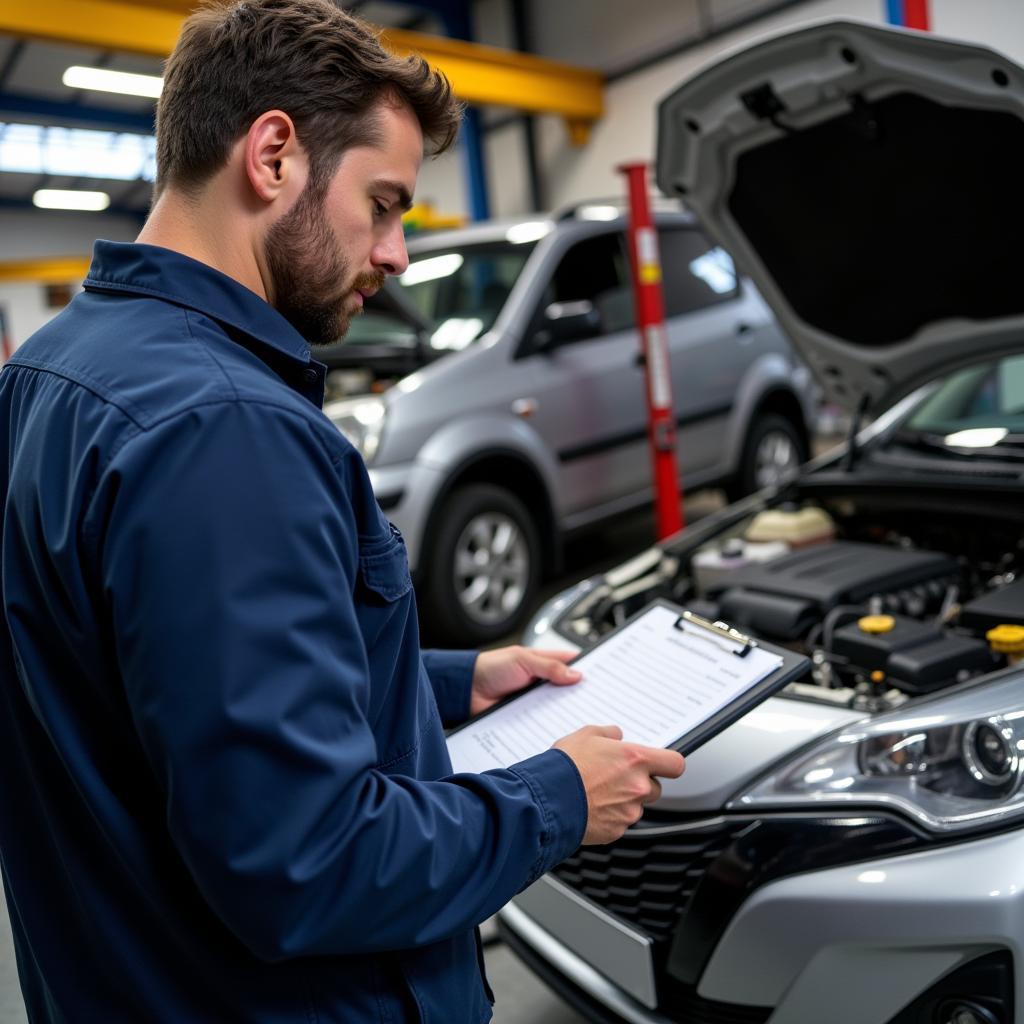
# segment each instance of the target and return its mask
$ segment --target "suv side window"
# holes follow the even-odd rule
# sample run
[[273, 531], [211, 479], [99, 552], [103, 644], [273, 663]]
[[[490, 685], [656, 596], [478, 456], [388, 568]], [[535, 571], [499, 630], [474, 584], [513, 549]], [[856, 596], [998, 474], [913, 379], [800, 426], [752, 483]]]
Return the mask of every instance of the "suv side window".
[[737, 294], [737, 275], [731, 259], [723, 249], [712, 245], [699, 230], [684, 227], [659, 230], [659, 243], [664, 282], [665, 317], [669, 318], [691, 312], [729, 300]]
[[600, 334], [609, 334], [632, 327], [635, 322], [633, 294], [624, 237], [616, 232], [587, 239], [573, 245], [563, 256], [545, 293], [544, 307], [554, 302], [565, 303], [586, 300], [592, 303], [600, 318]]

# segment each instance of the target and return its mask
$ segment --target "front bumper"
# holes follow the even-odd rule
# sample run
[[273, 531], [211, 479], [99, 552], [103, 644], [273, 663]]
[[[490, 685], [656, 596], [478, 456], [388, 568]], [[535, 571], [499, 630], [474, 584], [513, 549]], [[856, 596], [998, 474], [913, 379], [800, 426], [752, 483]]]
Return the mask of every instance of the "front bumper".
[[[499, 914], [500, 926], [512, 945], [542, 978], [592, 1019], [652, 1024], [673, 1020], [786, 1024], [886, 1024], [899, 1020], [902, 1011], [964, 965], [995, 952], [1008, 957], [1014, 992], [1024, 984], [1024, 830], [814, 870], [772, 880], [744, 895], [690, 986], [668, 976], [669, 964], [686, 963], [687, 930], [700, 927], [688, 917], [681, 922], [670, 957], [653, 955], [653, 988], [644, 988], [640, 957], [629, 957], [617, 931], [633, 927], [619, 917], [610, 928], [605, 910], [576, 893], [571, 914], [560, 909], [557, 889], [531, 887]], [[1001, 1020], [1024, 1024], [1024, 1012], [1011, 1006]]]

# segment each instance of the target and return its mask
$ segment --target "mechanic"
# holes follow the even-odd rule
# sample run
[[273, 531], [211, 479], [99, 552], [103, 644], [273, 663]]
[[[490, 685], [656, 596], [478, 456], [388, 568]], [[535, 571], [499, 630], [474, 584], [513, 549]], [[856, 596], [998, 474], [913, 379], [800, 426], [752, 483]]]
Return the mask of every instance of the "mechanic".
[[682, 773], [680, 754], [625, 744], [615, 726], [589, 727], [509, 770], [452, 776], [442, 729], [542, 676], [571, 684], [566, 654], [510, 648], [481, 654], [421, 651], [404, 544], [380, 513], [362, 459], [321, 413], [324, 371], [309, 346], [334, 341], [384, 278], [408, 266], [401, 225], [425, 149], [450, 146], [461, 114], [446, 81], [419, 59], [387, 56], [368, 27], [323, 0], [245, 0], [190, 16], [169, 62], [158, 110], [158, 171], [153, 210], [136, 244], [98, 242], [83, 294], [15, 353], [0, 375], [3, 624], [0, 628], [0, 851], [25, 1003], [32, 1021], [479, 1022], [491, 1017], [476, 925], [581, 844], [615, 840], [660, 791], [656, 777]]

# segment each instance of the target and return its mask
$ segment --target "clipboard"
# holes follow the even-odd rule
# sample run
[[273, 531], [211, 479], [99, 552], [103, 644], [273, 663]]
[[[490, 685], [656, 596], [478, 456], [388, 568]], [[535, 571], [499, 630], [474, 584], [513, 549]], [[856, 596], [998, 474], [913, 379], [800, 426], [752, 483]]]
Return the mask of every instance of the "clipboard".
[[[769, 673], [729, 698], [724, 705], [705, 715], [675, 738], [656, 744], [688, 755], [810, 669], [810, 660], [804, 656], [748, 635], [723, 622], [711, 622], [668, 600], [657, 599], [636, 613], [579, 656], [574, 662], [601, 657], [600, 652], [623, 637], [655, 609], [665, 610], [651, 617], [648, 626], [657, 619], [657, 630], [673, 630], [673, 637], [664, 636], [668, 642], [678, 641], [690, 648], [678, 665], [681, 673], [684, 666], [691, 676], [699, 673], [700, 665], [692, 664], [694, 651], [703, 645], [720, 672], [729, 672], [729, 656], [736, 658], [737, 671], [752, 672], [760, 671], [754, 663], [769, 660], [752, 654], [760, 650], [778, 661]], [[551, 685], [545, 680], [539, 680], [448, 733], [449, 747], [458, 772], [460, 759], [469, 766], [460, 770], [471, 771], [488, 770], [475, 763], [493, 755], [500, 759], [489, 767], [506, 767], [498, 755], [507, 755], [503, 740], [511, 735], [510, 726], [516, 715], [506, 710], [540, 687]], [[623, 722], [606, 715], [600, 720], [581, 721], [550, 738], [552, 742], [584, 725], [616, 722], [623, 726], [626, 741], [632, 739]], [[617, 694], [620, 702], [615, 708], [625, 714], [631, 694], [628, 684]], [[679, 690], [671, 693], [682, 703], [688, 699], [688, 690], [681, 684]], [[586, 672], [584, 680], [572, 686], [556, 688], [568, 690], [587, 685]], [[555, 690], [550, 690], [551, 700], [556, 701]], [[475, 730], [471, 736], [463, 735], [467, 730]]]

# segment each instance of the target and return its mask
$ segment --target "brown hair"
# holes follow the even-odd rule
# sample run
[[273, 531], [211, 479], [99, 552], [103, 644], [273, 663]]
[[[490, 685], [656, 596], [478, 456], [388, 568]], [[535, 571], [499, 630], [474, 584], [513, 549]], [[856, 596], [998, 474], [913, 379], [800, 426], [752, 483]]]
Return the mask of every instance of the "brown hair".
[[192, 195], [225, 164], [232, 146], [264, 111], [280, 108], [294, 120], [298, 138], [310, 157], [312, 182], [330, 175], [345, 148], [374, 143], [377, 137], [376, 110], [381, 99], [407, 104], [417, 117], [430, 152], [441, 153], [454, 142], [462, 112], [446, 78], [417, 56], [399, 58], [385, 52], [371, 27], [325, 0], [240, 0], [234, 3], [213, 3], [195, 12], [185, 21], [178, 43], [166, 63], [163, 89], [157, 108], [157, 196], [169, 183]]

